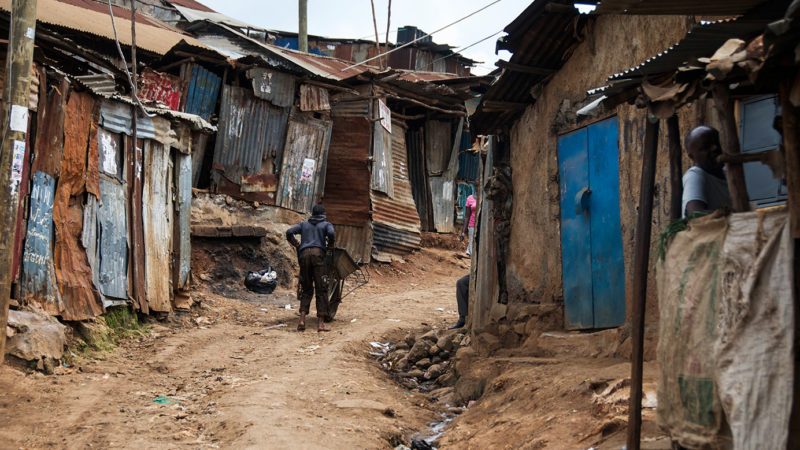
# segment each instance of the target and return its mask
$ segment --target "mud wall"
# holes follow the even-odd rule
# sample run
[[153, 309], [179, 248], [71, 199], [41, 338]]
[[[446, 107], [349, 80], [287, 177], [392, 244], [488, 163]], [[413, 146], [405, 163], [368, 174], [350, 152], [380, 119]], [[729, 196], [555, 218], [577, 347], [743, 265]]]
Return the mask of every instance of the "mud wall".
[[[607, 77], [637, 64], [665, 49], [682, 38], [693, 22], [690, 18], [679, 16], [646, 17], [640, 16], [615, 17], [602, 15], [591, 27], [584, 42], [577, 46], [571, 58], [544, 88], [536, 103], [529, 107], [511, 129], [509, 138], [513, 171], [514, 202], [510, 248], [507, 270], [509, 303], [563, 303], [557, 139], [559, 135], [589, 124], [595, 119], [577, 123], [574, 114], [577, 105], [584, 100], [588, 89], [604, 85]], [[626, 104], [617, 108], [616, 114], [619, 122], [620, 214], [624, 252], [626, 284], [626, 314], [630, 324], [633, 247], [641, 171], [641, 155], [644, 138], [645, 110]], [[656, 195], [653, 228], [654, 242], [669, 220], [669, 170], [666, 125], [663, 121], [660, 130]], [[704, 119], [705, 106], [692, 105], [681, 110], [679, 114], [682, 135]], [[657, 317], [655, 287], [648, 289], [648, 322], [653, 324]], [[690, 162], [685, 159], [684, 171]]]

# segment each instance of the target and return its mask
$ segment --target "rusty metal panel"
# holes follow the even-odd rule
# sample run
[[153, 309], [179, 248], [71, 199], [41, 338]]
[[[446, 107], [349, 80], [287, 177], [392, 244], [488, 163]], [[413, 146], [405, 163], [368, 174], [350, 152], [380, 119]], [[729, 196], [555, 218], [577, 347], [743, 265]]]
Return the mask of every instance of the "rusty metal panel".
[[159, 72], [149, 69], [144, 69], [140, 76], [140, 86], [138, 92], [139, 97], [144, 100], [159, 102], [167, 106], [170, 110], [177, 111], [180, 105], [181, 89], [181, 79], [175, 76]]
[[[102, 102], [100, 117], [100, 125], [112, 132], [121, 133], [132, 135], [132, 106], [127, 104], [109, 100]], [[137, 138], [144, 139], [156, 139], [156, 128], [151, 119], [145, 116], [137, 117]]]
[[340, 101], [333, 104], [331, 108], [331, 114], [335, 117], [349, 117], [358, 116], [369, 117], [369, 107], [370, 105], [369, 100], [356, 100], [354, 101]]
[[325, 169], [331, 134], [332, 122], [328, 120], [316, 119], [303, 115], [298, 114], [290, 117], [285, 148], [283, 155], [280, 180], [279, 184], [277, 204], [282, 207], [303, 213], [309, 212], [314, 203], [318, 201], [324, 187]]
[[449, 164], [452, 144], [451, 133], [451, 121], [428, 120], [425, 125], [425, 149], [428, 175], [433, 175], [440, 174], [446, 170]]
[[170, 264], [172, 244], [172, 222], [173, 216], [171, 188], [172, 184], [169, 149], [154, 140], [146, 140], [144, 148], [145, 170], [143, 192], [143, 212], [145, 259], [145, 288], [149, 309], [156, 311], [167, 312], [171, 310], [171, 275]]
[[371, 198], [373, 209], [373, 240], [374, 246], [378, 252], [398, 254], [402, 255], [419, 248], [420, 242], [420, 221], [411, 190], [411, 185], [408, 177], [407, 154], [405, 140], [406, 125], [399, 121], [393, 121], [392, 152], [392, 169], [394, 192], [394, 199], [373, 191]]
[[224, 169], [224, 176], [234, 183], [239, 184], [243, 175], [256, 174], [262, 172], [262, 162], [267, 156], [279, 158], [285, 145], [286, 129], [288, 118], [288, 111], [271, 105], [266, 101], [257, 98], [248, 90], [225, 85], [223, 91], [219, 128], [214, 153], [214, 164]]
[[334, 117], [327, 163], [325, 192], [323, 203], [326, 208], [328, 220], [335, 225], [346, 225], [356, 227], [361, 227], [370, 220], [370, 176], [368, 164], [371, 136], [371, 124], [367, 117]]
[[181, 71], [183, 75], [183, 79], [188, 82], [188, 88], [183, 108], [184, 112], [197, 115], [208, 121], [214, 112], [219, 94], [221, 82], [221, 78], [197, 64], [189, 64], [182, 67]]
[[324, 88], [306, 84], [300, 85], [300, 111], [327, 111], [331, 109], [329, 94], [328, 90]]
[[175, 211], [176, 211], [174, 236], [175, 244], [175, 290], [186, 290], [189, 286], [191, 266], [190, 268], [191, 247], [190, 238], [191, 204], [192, 191], [191, 187], [192, 175], [192, 156], [177, 152], [176, 157], [175, 177], [176, 197]]
[[[480, 191], [481, 198], [477, 217], [476, 240], [475, 251], [472, 256], [472, 271], [470, 280], [469, 309], [472, 320], [472, 326], [474, 330], [482, 330], [490, 321], [489, 313], [493, 305], [498, 299], [497, 237], [495, 233], [494, 218], [491, 212], [494, 208], [493, 201], [486, 196], [485, 188]], [[494, 140], [490, 138], [483, 175], [483, 180], [487, 180], [492, 176], [493, 164]]]
[[275, 106], [284, 107], [289, 107], [293, 105], [295, 94], [295, 78], [288, 74], [263, 68], [255, 68], [247, 71], [247, 77], [252, 79], [253, 91], [256, 97], [269, 101]]
[[130, 233], [129, 241], [131, 249], [130, 256], [131, 275], [130, 290], [136, 308], [145, 314], [150, 313], [146, 297], [145, 268], [146, 259], [145, 254], [143, 215], [143, 168], [144, 158], [143, 153], [144, 141], [138, 138], [135, 146], [132, 138], [125, 138], [124, 143], [126, 148], [127, 162], [127, 170], [126, 175], [129, 201], [128, 218]]
[[65, 119], [64, 150], [61, 174], [55, 196], [53, 214], [56, 236], [54, 255], [56, 273], [63, 302], [63, 310], [53, 313], [60, 316], [65, 320], [85, 320], [102, 314], [104, 310], [98, 292], [92, 284], [93, 275], [84, 249], [81, 244], [82, 224], [82, 207], [78, 196], [84, 193], [86, 187], [87, 145], [91, 133], [95, 101], [89, 92], [72, 92], [68, 101]]
[[116, 179], [122, 181], [123, 171], [123, 154], [121, 150], [122, 144], [121, 137], [119, 134], [100, 128], [98, 131], [98, 137], [99, 171], [105, 175]]
[[128, 296], [128, 248], [127, 235], [128, 231], [126, 211], [125, 189], [123, 185], [100, 178], [100, 197], [102, 201], [97, 209], [97, 223], [99, 231], [98, 247], [99, 259], [99, 268], [98, 279], [100, 292], [103, 296], [126, 300]]
[[391, 149], [392, 143], [392, 134], [381, 125], [380, 121], [375, 121], [373, 125], [374, 130], [373, 135], [372, 172], [371, 189], [384, 193], [391, 197], [394, 195], [393, 190], [392, 163], [392, 153]]
[[22, 298], [25, 302], [33, 301], [43, 306], [44, 311], [55, 313], [61, 311], [63, 307], [56, 280], [52, 249], [53, 239], [53, 211], [55, 187], [55, 180], [49, 175], [43, 172], [36, 172], [33, 176], [33, 185], [30, 196], [30, 211], [22, 261], [22, 276], [20, 282]]
[[432, 203], [433, 221], [434, 230], [441, 233], [450, 233], [454, 231], [455, 202], [456, 188], [456, 180], [458, 165], [458, 150], [460, 145], [463, 122], [461, 118], [456, 134], [456, 138], [453, 142], [446, 170], [437, 176], [429, 175], [429, 181]]
[[208, 144], [208, 134], [204, 133], [193, 133], [192, 140], [192, 150], [191, 154], [192, 162], [192, 187], [198, 187], [199, 179]]
[[370, 263], [371, 248], [373, 244], [372, 229], [368, 221], [362, 226], [335, 225], [336, 247], [345, 248], [353, 259], [365, 263]]
[[433, 225], [430, 189], [428, 181], [424, 144], [424, 139], [422, 130], [411, 130], [406, 134], [407, 142], [407, 165], [409, 173], [409, 178], [415, 203], [420, 219], [422, 231], [433, 231]]
[[64, 125], [67, 93], [70, 87], [68, 80], [62, 78], [47, 91], [47, 99], [40, 102], [37, 117], [37, 125], [33, 164], [31, 168], [32, 173], [40, 171], [56, 178], [60, 175], [64, 143]]
[[254, 175], [243, 175], [241, 179], [242, 184], [237, 184], [232, 181], [227, 179], [224, 175], [219, 175], [216, 187], [216, 191], [221, 194], [225, 194], [235, 198], [251, 202], [258, 202], [267, 205], [275, 205], [277, 188], [277, 177], [273, 174], [256, 174]]

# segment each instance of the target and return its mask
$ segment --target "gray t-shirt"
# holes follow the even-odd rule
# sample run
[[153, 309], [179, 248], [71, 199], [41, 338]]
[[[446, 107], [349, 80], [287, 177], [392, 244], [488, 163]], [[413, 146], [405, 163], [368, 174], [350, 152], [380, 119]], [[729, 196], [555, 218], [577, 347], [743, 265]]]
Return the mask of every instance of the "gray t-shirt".
[[719, 178], [705, 171], [699, 167], [693, 166], [687, 170], [682, 179], [683, 183], [682, 210], [682, 217], [686, 217], [686, 207], [689, 202], [695, 200], [703, 201], [706, 204], [709, 211], [713, 211], [725, 206], [730, 206], [731, 202], [729, 196], [727, 183], [725, 179]]

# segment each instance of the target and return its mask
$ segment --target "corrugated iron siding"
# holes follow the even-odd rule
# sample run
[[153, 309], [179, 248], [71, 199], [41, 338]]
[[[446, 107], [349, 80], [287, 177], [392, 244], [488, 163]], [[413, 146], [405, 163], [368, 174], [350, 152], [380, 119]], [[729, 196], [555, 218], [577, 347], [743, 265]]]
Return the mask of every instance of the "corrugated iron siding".
[[424, 138], [422, 130], [413, 130], [406, 133], [407, 145], [407, 165], [409, 172], [409, 178], [415, 203], [420, 220], [422, 231], [433, 231], [432, 209], [430, 191], [427, 174], [425, 153], [424, 148]]
[[457, 179], [464, 180], [474, 181], [478, 179], [479, 175], [479, 164], [480, 160], [479, 153], [468, 151], [472, 146], [472, 142], [470, 132], [464, 131], [461, 138], [461, 143], [459, 151], [459, 162]]
[[124, 189], [122, 185], [101, 178], [99, 184], [101, 202], [97, 210], [97, 219], [99, 247], [99, 262], [98, 273], [99, 291], [104, 296], [127, 300], [128, 272], [127, 215]]
[[147, 300], [150, 310], [156, 311], [167, 312], [171, 311], [171, 273], [170, 269], [172, 245], [172, 226], [173, 214], [171, 185], [172, 187], [172, 176], [169, 169], [170, 163], [169, 150], [156, 141], [148, 140], [145, 144], [144, 166], [148, 171], [145, 175], [143, 191], [143, 213], [145, 256], [146, 290]]
[[[132, 135], [132, 107], [126, 104], [112, 101], [102, 101], [101, 109], [100, 125], [111, 131], [118, 133], [123, 133], [128, 135]], [[137, 138], [142, 139], [156, 139], [156, 134], [155, 125], [151, 119], [145, 116], [137, 117]]]
[[247, 71], [247, 77], [252, 79], [253, 91], [256, 97], [269, 101], [275, 106], [288, 107], [294, 103], [295, 93], [295, 78], [288, 74], [263, 68], [255, 68]]
[[372, 234], [372, 229], [368, 221], [362, 226], [334, 225], [337, 247], [345, 248], [353, 259], [357, 261], [360, 260], [365, 263], [370, 262], [371, 251], [373, 240]]
[[365, 117], [334, 117], [327, 164], [325, 191], [323, 202], [326, 208], [328, 220], [335, 225], [344, 225], [362, 227], [370, 220], [370, 203], [369, 199], [370, 177], [368, 162], [371, 134], [371, 122]]
[[33, 177], [33, 185], [30, 197], [30, 212], [22, 262], [22, 275], [20, 285], [22, 292], [22, 297], [27, 302], [34, 299], [38, 303], [53, 304], [53, 310], [61, 310], [61, 301], [56, 281], [52, 249], [53, 239], [53, 211], [55, 187], [55, 180], [50, 176], [42, 172], [36, 172]]
[[219, 94], [221, 82], [221, 78], [197, 64], [186, 64], [181, 70], [183, 79], [189, 82], [183, 111], [188, 113], [195, 114], [206, 120], [208, 120], [214, 112]]
[[399, 121], [393, 121], [392, 150], [392, 172], [394, 188], [394, 199], [377, 192], [372, 192], [373, 214], [373, 244], [378, 252], [392, 253], [403, 255], [419, 248], [420, 242], [420, 221], [415, 205], [408, 174], [408, 167], [406, 161], [405, 124]]
[[380, 121], [376, 121], [373, 125], [374, 130], [373, 135], [372, 172], [371, 189], [382, 192], [391, 197], [393, 196], [392, 157], [392, 153], [391, 149], [392, 143], [392, 135], [381, 125]]
[[190, 155], [177, 152], [176, 157], [176, 165], [175, 169], [176, 181], [176, 203], [175, 207], [176, 219], [174, 223], [175, 281], [174, 290], [187, 289], [189, 285], [191, 268], [190, 264], [191, 248], [190, 238], [191, 204], [192, 161]]
[[225, 85], [223, 91], [219, 126], [214, 153], [214, 163], [225, 169], [224, 176], [238, 185], [243, 175], [260, 173], [264, 155], [280, 158], [285, 141], [288, 111], [272, 106], [266, 101], [255, 98], [253, 94], [246, 89]]
[[433, 221], [434, 229], [440, 233], [450, 233], [454, 231], [455, 204], [456, 187], [455, 180], [458, 169], [458, 149], [460, 144], [463, 127], [463, 119], [461, 119], [458, 126], [455, 139], [451, 149], [451, 153], [448, 159], [449, 162], [446, 170], [437, 176], [433, 176], [429, 170], [429, 181], [433, 210]]
[[428, 120], [425, 125], [425, 152], [428, 174], [438, 174], [443, 172], [447, 169], [452, 148], [451, 131], [451, 121]]
[[327, 111], [331, 109], [329, 94], [328, 90], [324, 88], [306, 84], [300, 86], [300, 110], [305, 111]]
[[369, 100], [357, 100], [355, 101], [344, 101], [336, 102], [332, 105], [331, 112], [333, 116], [345, 117], [358, 116], [362, 116], [369, 117]]

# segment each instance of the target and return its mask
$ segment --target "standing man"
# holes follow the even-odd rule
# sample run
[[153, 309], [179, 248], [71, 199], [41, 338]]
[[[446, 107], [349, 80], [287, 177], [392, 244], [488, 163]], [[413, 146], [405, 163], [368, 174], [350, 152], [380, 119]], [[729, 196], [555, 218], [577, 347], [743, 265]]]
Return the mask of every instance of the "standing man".
[[[325, 258], [326, 248], [333, 248], [335, 237], [333, 225], [326, 221], [324, 206], [318, 204], [313, 207], [312, 215], [309, 219], [294, 226], [286, 231], [286, 236], [291, 245], [298, 249], [299, 259], [301, 292], [299, 296], [300, 304], [300, 317], [297, 330], [301, 331], [305, 330], [305, 319], [310, 310], [311, 297], [315, 287], [318, 332], [331, 331], [324, 323], [324, 319], [328, 317], [328, 304], [327, 285], [322, 281], [325, 270]], [[299, 244], [294, 236], [301, 234], [301, 241]]]
[[465, 325], [469, 307], [469, 285], [470, 275], [468, 274], [459, 279], [456, 284], [456, 295], [459, 318], [456, 324], [448, 329], [458, 329], [464, 327]]
[[469, 228], [468, 237], [469, 241], [466, 253], [467, 256], [471, 256], [472, 249], [473, 245], [476, 210], [476, 198], [472, 194], [467, 197], [464, 209], [464, 222], [460, 238], [463, 242], [465, 231]]
[[692, 213], [712, 211], [731, 204], [723, 164], [716, 160], [722, 153], [718, 130], [708, 126], [697, 126], [686, 136], [685, 143], [688, 155], [694, 163], [683, 176], [682, 218]]

